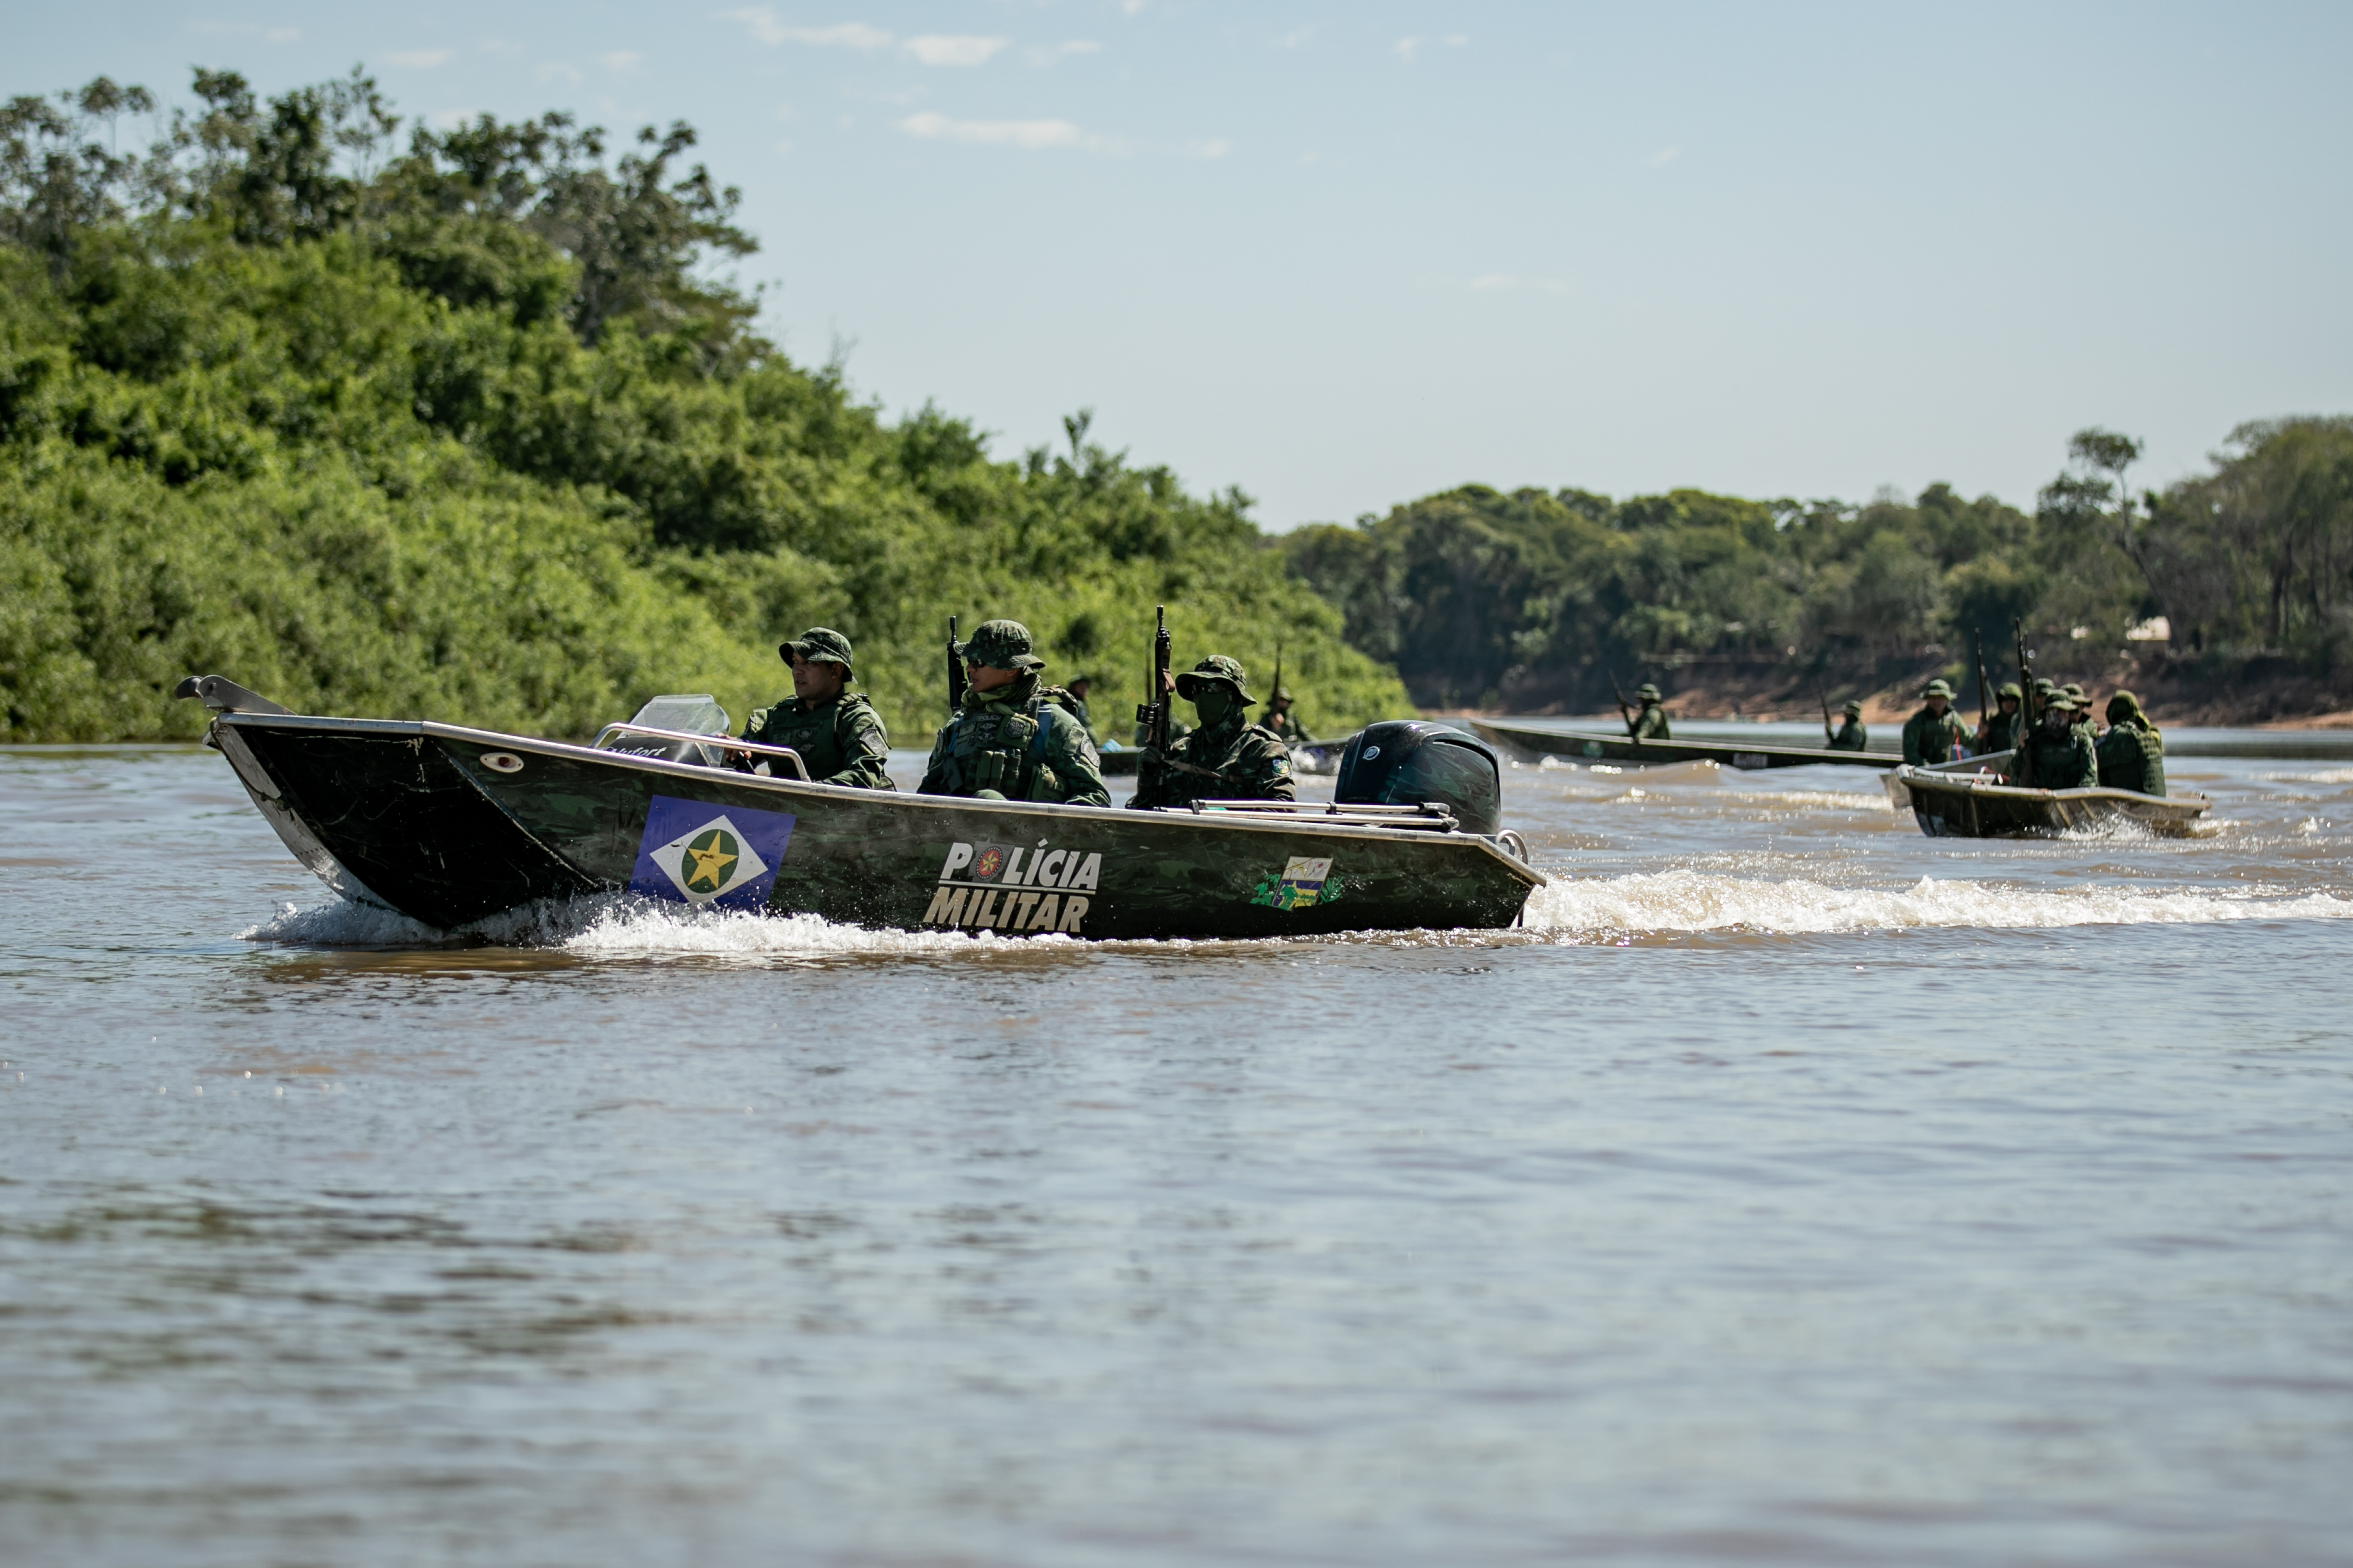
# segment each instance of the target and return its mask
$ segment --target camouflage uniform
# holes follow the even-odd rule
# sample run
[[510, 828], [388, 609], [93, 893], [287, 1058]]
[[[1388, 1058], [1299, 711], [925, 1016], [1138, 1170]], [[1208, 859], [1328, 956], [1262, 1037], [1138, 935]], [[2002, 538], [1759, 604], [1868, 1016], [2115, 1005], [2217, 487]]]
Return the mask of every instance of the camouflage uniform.
[[2086, 729], [2073, 722], [2073, 703], [2063, 694], [2054, 694], [2043, 718], [2028, 735], [2019, 756], [2026, 770], [2026, 777], [2013, 780], [2031, 788], [2055, 790], [2094, 787], [2098, 781], [2098, 763], [2094, 743]]
[[[1904, 759], [1908, 765], [1922, 766], [1953, 760], [1956, 749], [1962, 746], [1968, 732], [1958, 715], [1948, 706], [1943, 715], [1934, 714], [1926, 706], [1905, 721], [1902, 733]], [[1923, 697], [1943, 697], [1949, 702], [1951, 695], [1949, 685], [1940, 679], [1928, 683]]]
[[1855, 702], [1848, 702], [1843, 709], [1843, 722], [1836, 734], [1827, 741], [1827, 749], [1844, 752], [1862, 752], [1867, 750], [1867, 729], [1862, 721], [1862, 706]]
[[[814, 705], [796, 696], [752, 713], [740, 738], [749, 742], [791, 748], [799, 753], [811, 781], [872, 789], [895, 789], [885, 770], [889, 747], [885, 727], [866, 696], [845, 691]], [[831, 662], [842, 667], [845, 681], [851, 678], [851, 644], [842, 635], [821, 626], [779, 647], [779, 655], [788, 662], [797, 652], [807, 662]]]
[[[2021, 688], [2013, 681], [2000, 688], [1995, 710], [1987, 715], [1984, 728], [1976, 749], [1976, 754], [1984, 755], [2014, 749], [2020, 731], [2023, 724], [2023, 700]], [[2019, 710], [2005, 713], [1999, 709], [1999, 699], [2019, 700], [2021, 706]]]
[[1254, 703], [1247, 692], [1244, 668], [1231, 658], [1213, 655], [1176, 679], [1177, 694], [1192, 700], [1206, 682], [1226, 686], [1234, 695], [1222, 714], [1171, 743], [1165, 760], [1147, 752], [1140, 765], [1136, 793], [1127, 804], [1134, 809], [1188, 805], [1198, 801], [1227, 799], [1295, 799], [1287, 747], [1271, 730], [1250, 722], [1246, 710]]
[[956, 651], [969, 661], [991, 668], [1021, 671], [1019, 679], [987, 692], [969, 688], [955, 715], [938, 731], [919, 793], [1103, 806], [1110, 805], [1093, 741], [1077, 719], [1039, 690], [1039, 672], [1045, 666], [1029, 652], [1030, 634], [1019, 623], [999, 620], [986, 623]]
[[1660, 690], [1654, 684], [1645, 683], [1638, 689], [1636, 695], [1641, 708], [1631, 724], [1630, 736], [1635, 741], [1672, 739], [1671, 728], [1662, 706]]
[[2161, 797], [2167, 794], [2163, 760], [2163, 740], [2140, 711], [2136, 697], [2126, 690], [2113, 694], [2106, 710], [2110, 728], [2095, 745], [2098, 782], [2102, 787], [2123, 789]]
[[1289, 746], [1311, 742], [1314, 739], [1291, 711], [1292, 695], [1288, 688], [1277, 688], [1272, 701], [1281, 707], [1270, 705], [1269, 710], [1261, 716], [1258, 723]]

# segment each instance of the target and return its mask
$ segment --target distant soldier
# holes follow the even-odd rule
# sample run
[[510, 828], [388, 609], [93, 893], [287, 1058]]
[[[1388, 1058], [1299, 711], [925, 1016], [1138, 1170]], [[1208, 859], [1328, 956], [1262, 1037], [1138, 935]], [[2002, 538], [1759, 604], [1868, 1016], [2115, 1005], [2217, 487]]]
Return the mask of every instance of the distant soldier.
[[1908, 765], [1922, 766], [1953, 760], [1967, 732], [1958, 716], [1950, 710], [1952, 692], [1948, 682], [1937, 678], [1923, 689], [1924, 707], [1905, 721], [1902, 733], [1904, 759]]
[[1635, 741], [1672, 739], [1671, 730], [1659, 690], [1655, 684], [1645, 682], [1637, 689], [1636, 699], [1641, 705], [1639, 712], [1631, 722], [1630, 736]]
[[933, 795], [1106, 806], [1111, 803], [1101, 778], [1097, 751], [1086, 727], [1039, 687], [1044, 661], [1032, 654], [1029, 628], [1015, 621], [987, 621], [956, 651], [966, 666], [966, 692], [956, 712], [938, 731], [919, 792]]
[[1082, 674], [1071, 679], [1059, 692], [1056, 700], [1064, 710], [1071, 713], [1092, 735], [1092, 722], [1087, 700], [1091, 684], [1091, 677]]
[[1833, 751], [1862, 752], [1867, 750], [1867, 729], [1862, 721], [1862, 706], [1859, 701], [1850, 700], [1844, 705], [1842, 723], [1835, 734], [1827, 741], [1827, 748]]
[[1289, 745], [1309, 743], [1314, 739], [1291, 711], [1293, 700], [1290, 689], [1282, 687], [1275, 689], [1268, 702], [1266, 712], [1260, 719], [1259, 723]]
[[[885, 771], [889, 747], [884, 724], [865, 695], [844, 691], [853, 677], [851, 643], [840, 633], [820, 626], [778, 647], [779, 655], [791, 666], [795, 697], [750, 714], [741, 740], [796, 750], [813, 782], [885, 790], [896, 787]], [[753, 752], [731, 752], [729, 761], [742, 772], [754, 766]]]
[[2076, 723], [2073, 701], [2063, 693], [2055, 690], [2042, 718], [2029, 731], [2019, 759], [2025, 764], [2026, 777], [2016, 781], [2033, 788], [2057, 790], [2094, 787], [2098, 780], [2097, 760], [2093, 740], [2085, 729]]
[[2079, 683], [2070, 682], [2059, 689], [2074, 707], [2074, 724], [2087, 734], [2096, 736], [2094, 713], [2084, 689]]
[[2017, 682], [2008, 682], [2000, 687], [1997, 710], [1987, 716], [1978, 731], [1973, 747], [1974, 754], [1981, 756], [2015, 749], [2021, 723], [2022, 692]]
[[2162, 739], [2142, 713], [2134, 693], [2120, 689], [2110, 698], [2105, 711], [2109, 728], [2096, 743], [2097, 781], [2101, 787], [2128, 790], [2160, 797], [2166, 795]]
[[1243, 666], [1230, 658], [1212, 655], [1173, 680], [1176, 693], [1194, 705], [1199, 726], [1172, 743], [1165, 759], [1147, 754], [1140, 763], [1137, 791], [1128, 804], [1134, 809], [1188, 805], [1199, 800], [1295, 798], [1287, 747], [1270, 729], [1250, 722], [1246, 710], [1255, 702], [1248, 694]]

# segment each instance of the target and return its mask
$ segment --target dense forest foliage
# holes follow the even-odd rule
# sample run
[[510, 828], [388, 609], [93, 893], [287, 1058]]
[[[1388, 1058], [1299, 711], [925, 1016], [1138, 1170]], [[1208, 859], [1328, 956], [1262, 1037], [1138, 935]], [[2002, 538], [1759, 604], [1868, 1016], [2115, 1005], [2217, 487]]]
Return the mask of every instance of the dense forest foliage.
[[191, 736], [203, 715], [167, 695], [182, 674], [216, 670], [304, 710], [427, 717], [578, 736], [660, 690], [714, 690], [738, 716], [790, 690], [775, 643], [820, 623], [856, 639], [862, 679], [902, 743], [924, 744], [942, 711], [944, 619], [1014, 616], [1033, 626], [1057, 679], [1092, 672], [1099, 726], [1140, 697], [1154, 603], [1167, 601], [1181, 658], [1225, 650], [1264, 672], [1279, 641], [1311, 722], [1337, 728], [1407, 706], [1394, 673], [1343, 642], [1339, 612], [1301, 587], [1237, 490], [1205, 498], [1089, 440], [1086, 415], [1066, 420], [1068, 448], [997, 461], [971, 425], [931, 408], [894, 422], [850, 395], [839, 366], [798, 366], [754, 331], [757, 302], [710, 271], [755, 247], [733, 221], [737, 195], [686, 160], [695, 138], [683, 124], [618, 148], [563, 115], [408, 133], [363, 75], [262, 100], [234, 73], [198, 71], [193, 106], [165, 114], [144, 90], [107, 82], [0, 107], [0, 741]]
[[1873, 656], [1945, 658], [1957, 677], [1976, 633], [1996, 664], [2007, 664], [2013, 616], [2042, 648], [2113, 654], [2133, 627], [2164, 616], [2176, 657], [2220, 668], [2254, 655], [2276, 655], [2327, 678], [2353, 674], [2353, 418], [2314, 418], [2251, 423], [2232, 433], [2211, 474], [2136, 495], [2126, 481], [2139, 444], [2103, 429], [2081, 431], [2031, 515], [1989, 496], [1968, 500], [1938, 483], [1908, 500], [1887, 495], [1867, 505], [1741, 500], [1688, 490], [1618, 501], [1581, 490], [1457, 489], [1345, 525], [1303, 527], [1284, 542], [1294, 570], [1345, 611], [1351, 645], [1398, 668], [1425, 705], [1606, 702], [1610, 671], [1653, 674], [1700, 662], [1866, 663]]

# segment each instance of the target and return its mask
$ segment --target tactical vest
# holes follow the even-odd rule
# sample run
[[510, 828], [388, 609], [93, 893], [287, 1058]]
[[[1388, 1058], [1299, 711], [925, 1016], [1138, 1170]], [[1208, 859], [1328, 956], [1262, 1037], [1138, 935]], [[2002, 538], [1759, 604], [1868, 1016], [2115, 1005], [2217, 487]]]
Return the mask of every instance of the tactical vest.
[[847, 694], [811, 711], [801, 710], [794, 699], [767, 710], [760, 732], [745, 737], [767, 744], [792, 748], [800, 754], [811, 779], [824, 779], [842, 771], [850, 763], [839, 743], [837, 726], [841, 717], [868, 703], [861, 694]]
[[1043, 723], [1038, 711], [1049, 700], [1041, 693], [1034, 695], [1019, 710], [1008, 710], [1002, 704], [987, 704], [969, 709], [958, 716], [950, 748], [964, 795], [993, 789], [1010, 800], [1029, 799], [1041, 763]]

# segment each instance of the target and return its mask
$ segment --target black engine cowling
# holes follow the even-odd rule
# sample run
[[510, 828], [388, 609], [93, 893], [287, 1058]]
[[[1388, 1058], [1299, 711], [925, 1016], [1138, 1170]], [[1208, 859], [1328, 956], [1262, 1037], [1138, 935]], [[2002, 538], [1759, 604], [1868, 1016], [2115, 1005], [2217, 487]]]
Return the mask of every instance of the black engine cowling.
[[1350, 741], [1339, 763], [1335, 800], [1343, 805], [1441, 803], [1451, 808], [1463, 831], [1492, 837], [1501, 830], [1500, 761], [1493, 749], [1470, 733], [1419, 720], [1371, 724]]

